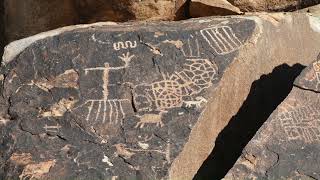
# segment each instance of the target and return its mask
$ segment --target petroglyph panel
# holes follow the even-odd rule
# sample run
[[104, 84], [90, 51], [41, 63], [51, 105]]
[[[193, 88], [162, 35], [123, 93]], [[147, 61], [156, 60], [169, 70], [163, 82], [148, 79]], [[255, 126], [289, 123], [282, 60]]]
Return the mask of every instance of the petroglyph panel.
[[282, 179], [307, 179], [307, 177], [312, 177], [318, 180], [320, 173], [319, 165], [320, 157], [320, 96], [317, 89], [317, 80], [315, 76], [317, 71], [317, 67], [318, 61], [314, 61], [309, 67], [305, 68], [298, 78], [295, 81], [295, 85], [290, 93], [285, 99], [277, 108], [257, 132], [244, 149], [241, 156], [225, 177], [225, 179], [242, 179], [246, 177], [252, 177], [252, 179]]
[[300, 140], [304, 141], [308, 143], [312, 143], [315, 141], [320, 141], [320, 104], [316, 103], [318, 104], [313, 104], [305, 106], [294, 108], [294, 110], [290, 110], [286, 112], [280, 114], [279, 117], [281, 125], [285, 132], [289, 140]]
[[118, 27], [111, 30], [99, 28], [72, 31], [35, 42], [10, 63], [3, 67], [5, 89], [1, 92], [11, 103], [10, 112], [17, 121], [9, 122], [2, 120], [4, 125], [21, 122], [14, 131], [21, 133], [19, 141], [29, 142], [16, 148], [32, 155], [33, 159], [54, 160], [55, 164], [43, 178], [54, 177], [70, 179], [83, 178], [104, 179], [108, 178], [121, 179], [166, 179], [172, 163], [182, 150], [189, 137], [190, 132], [204, 110], [210, 97], [209, 92], [213, 90], [219, 82], [226, 68], [238, 54], [238, 50], [250, 39], [255, 29], [255, 22], [248, 20], [235, 18], [221, 26], [216, 21], [203, 23], [192, 26], [192, 21], [180, 26], [164, 25], [162, 33], [154, 27], [142, 26], [135, 30], [126, 31]]

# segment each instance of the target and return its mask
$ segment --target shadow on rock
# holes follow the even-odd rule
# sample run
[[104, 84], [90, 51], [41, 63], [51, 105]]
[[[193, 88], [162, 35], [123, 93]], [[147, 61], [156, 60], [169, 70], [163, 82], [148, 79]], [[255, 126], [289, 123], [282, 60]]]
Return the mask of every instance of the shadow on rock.
[[244, 148], [262, 125], [276, 108], [288, 95], [293, 87], [293, 83], [295, 79], [305, 67], [300, 64], [296, 64], [291, 67], [286, 64], [275, 67], [273, 72], [269, 74], [261, 76], [259, 80], [253, 82], [249, 95], [236, 115], [232, 117], [228, 124], [220, 133], [216, 140], [214, 149], [206, 160], [202, 165], [197, 174], [195, 175], [194, 180], [210, 180], [223, 178], [232, 167], [240, 156]]

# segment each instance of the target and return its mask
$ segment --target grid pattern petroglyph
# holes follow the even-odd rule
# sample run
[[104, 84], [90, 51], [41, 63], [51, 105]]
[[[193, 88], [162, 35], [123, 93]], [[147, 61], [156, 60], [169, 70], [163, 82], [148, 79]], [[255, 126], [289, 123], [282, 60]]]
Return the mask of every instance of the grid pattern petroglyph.
[[320, 142], [320, 105], [318, 102], [317, 104], [299, 107], [291, 111], [284, 112], [279, 115], [280, 122], [282, 127], [287, 135], [289, 140], [301, 140], [306, 142], [309, 143], [316, 141]]
[[177, 107], [181, 107], [184, 102], [182, 97], [187, 96], [196, 95], [206, 88], [210, 87], [212, 85], [212, 81], [216, 78], [217, 72], [217, 66], [213, 63], [207, 59], [187, 59], [183, 70], [174, 74], [170, 75], [163, 75], [163, 80], [157, 81], [150, 85], [151, 89], [147, 97], [149, 101], [153, 101], [155, 105], [157, 110], [165, 110], [171, 108]]

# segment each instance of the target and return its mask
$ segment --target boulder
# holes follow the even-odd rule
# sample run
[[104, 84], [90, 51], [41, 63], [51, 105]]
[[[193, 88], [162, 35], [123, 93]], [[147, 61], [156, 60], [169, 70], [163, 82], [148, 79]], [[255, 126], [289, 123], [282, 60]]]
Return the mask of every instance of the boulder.
[[2, 62], [0, 85], [0, 136], [0, 179], [32, 178], [49, 179], [53, 178], [70, 179], [103, 179], [107, 178], [120, 179], [192, 179], [203, 162], [213, 149], [216, 137], [238, 111], [249, 92], [251, 83], [264, 74], [270, 73], [276, 67], [283, 64], [290, 66], [299, 63], [306, 65], [311, 63], [318, 52], [320, 43], [320, 28], [318, 19], [304, 14], [258, 14], [254, 16], [234, 16], [226, 18], [203, 18], [177, 22], [143, 23], [102, 23], [66, 27], [37, 35], [11, 43], [6, 47]]
[[229, 2], [226, 0], [191, 0], [190, 3], [189, 9], [189, 13], [191, 17], [201, 17], [219, 15], [229, 15], [240, 14], [242, 13], [238, 7], [234, 6]]
[[5, 37], [8, 42], [26, 37], [45, 31], [68, 25], [74, 24], [78, 22], [78, 16], [76, 12], [73, 4], [73, 0], [54, 0], [56, 1], [48, 0], [26, 0], [22, 1], [18, 0], [4, 0], [4, 19]]
[[163, 0], [159, 1], [155, 0], [107, 0], [109, 1], [101, 0], [27, 0], [23, 1], [17, 0], [2, 0], [4, 3], [4, 11], [0, 11], [1, 12], [5, 12], [4, 17], [0, 12], [1, 18], [4, 18], [4, 26], [0, 26], [5, 28], [5, 36], [8, 42], [30, 36], [42, 32], [69, 25], [78, 24], [99, 22], [102, 21], [113, 21], [118, 22], [134, 20], [174, 20], [183, 19], [185, 16], [185, 0]]
[[225, 179], [320, 179], [320, 170], [319, 166], [320, 158], [320, 71], [320, 53], [317, 60], [304, 70], [299, 77], [295, 80], [294, 87], [288, 96], [277, 108], [259, 130], [254, 137], [245, 148], [241, 156], [226, 176]]
[[296, 0], [230, 0], [228, 1], [241, 10], [241, 11], [246, 12], [257, 12], [261, 11], [270, 12], [291, 11], [314, 5], [319, 4], [319, 0], [302, 0], [304, 1]]

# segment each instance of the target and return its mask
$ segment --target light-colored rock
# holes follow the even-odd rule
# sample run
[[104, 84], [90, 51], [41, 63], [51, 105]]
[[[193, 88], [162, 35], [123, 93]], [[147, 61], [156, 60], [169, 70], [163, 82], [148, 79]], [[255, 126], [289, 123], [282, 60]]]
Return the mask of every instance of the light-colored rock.
[[190, 5], [189, 13], [191, 17], [201, 17], [217, 15], [225, 15], [240, 14], [242, 13], [238, 7], [234, 6], [229, 2], [226, 0], [191, 0]]
[[298, 12], [310, 13], [316, 16], [320, 16], [320, 4], [318, 5], [317, 5], [305, 8], [297, 11]]
[[261, 11], [270, 12], [278, 11], [276, 12], [285, 11], [290, 11], [300, 9], [308, 6], [315, 5], [319, 3], [319, 1], [313, 0], [304, 0], [302, 1], [298, 0], [229, 0], [234, 6], [239, 7], [241, 11], [246, 12], [257, 12]]

